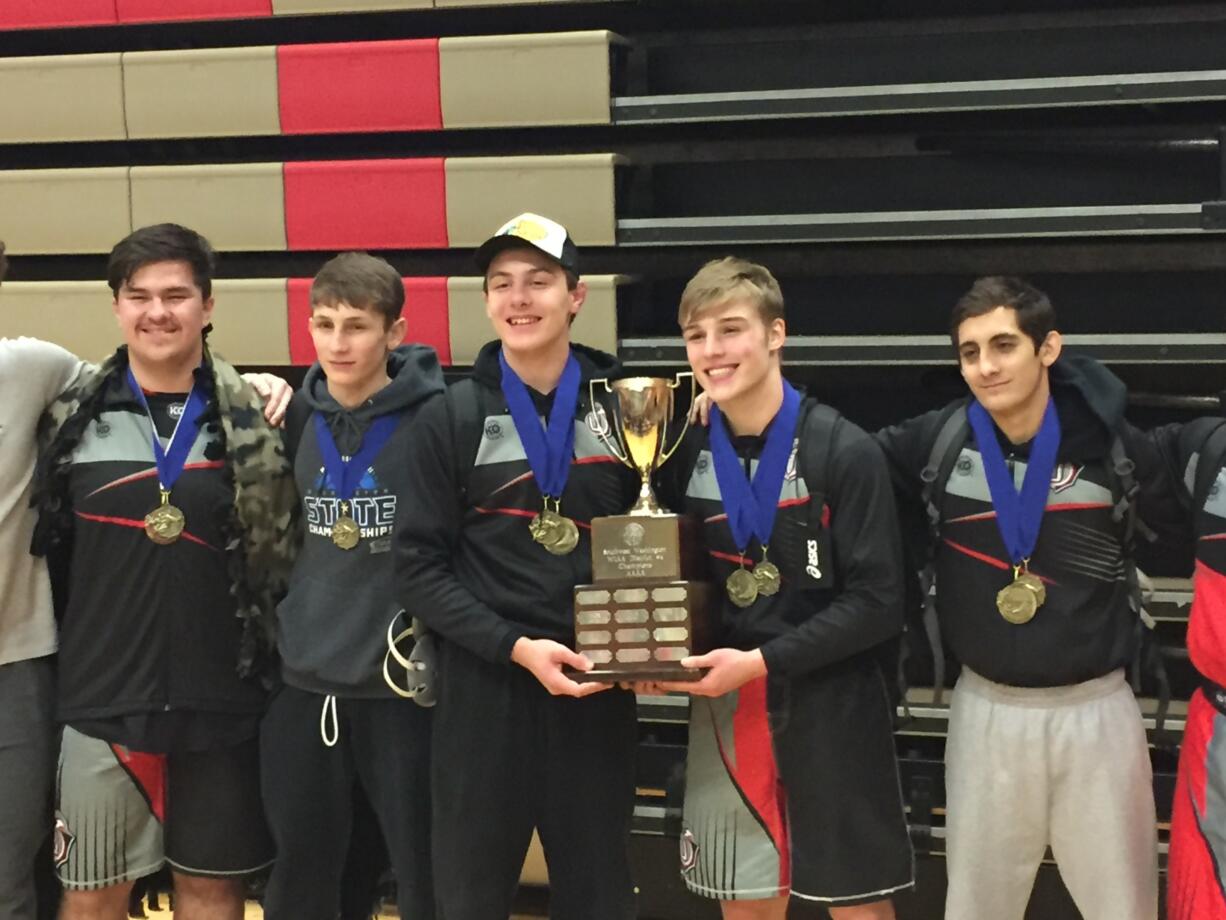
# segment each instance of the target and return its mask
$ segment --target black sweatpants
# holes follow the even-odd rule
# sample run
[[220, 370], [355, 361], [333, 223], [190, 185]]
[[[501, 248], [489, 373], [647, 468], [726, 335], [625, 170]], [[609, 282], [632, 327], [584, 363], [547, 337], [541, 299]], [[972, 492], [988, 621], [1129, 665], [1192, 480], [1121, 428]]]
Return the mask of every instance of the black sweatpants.
[[261, 726], [262, 787], [268, 823], [277, 847], [276, 861], [265, 892], [264, 913], [267, 920], [334, 920], [340, 909], [341, 880], [349, 845], [355, 805], [355, 783], [360, 783], [379, 820], [397, 880], [400, 915], [404, 920], [431, 920], [435, 916], [430, 865], [429, 773], [431, 713], [406, 699], [336, 699], [339, 739], [334, 747], [325, 746], [321, 736], [321, 716], [326, 696], [286, 687], [275, 696]]
[[515, 665], [493, 665], [446, 641], [441, 644], [441, 690], [435, 716], [433, 767], [434, 868], [440, 920], [507, 920], [534, 826], [538, 830], [549, 871], [552, 920], [627, 920], [636, 914], [627, 850], [634, 803], [634, 763], [637, 735], [635, 700], [631, 693], [613, 688], [584, 699], [551, 696], [529, 672]]

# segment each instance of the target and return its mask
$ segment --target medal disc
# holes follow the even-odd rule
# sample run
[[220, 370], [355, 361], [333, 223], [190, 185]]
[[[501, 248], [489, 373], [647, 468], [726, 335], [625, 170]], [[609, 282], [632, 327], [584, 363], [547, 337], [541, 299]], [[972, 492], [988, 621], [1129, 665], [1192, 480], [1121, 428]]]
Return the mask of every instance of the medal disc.
[[146, 534], [151, 541], [160, 545], [168, 545], [177, 541], [185, 527], [185, 518], [182, 511], [173, 505], [164, 503], [145, 516], [144, 527]]
[[356, 521], [347, 514], [342, 514], [337, 519], [333, 526], [331, 535], [333, 543], [339, 548], [345, 550], [350, 550], [356, 547], [360, 541], [360, 529]]
[[781, 573], [776, 565], [764, 559], [754, 567], [752, 574], [757, 584], [759, 594], [766, 596], [773, 596], [779, 592], [781, 584]]
[[1011, 624], [1018, 625], [1028, 622], [1034, 617], [1038, 607], [1038, 600], [1035, 589], [1017, 579], [998, 592], [997, 599], [998, 610], [1003, 618]]
[[560, 515], [556, 530], [557, 536], [555, 542], [544, 544], [546, 550], [555, 555], [565, 555], [571, 553], [576, 547], [579, 541], [579, 531], [575, 521]]
[[740, 567], [727, 578], [725, 588], [729, 597], [735, 605], [742, 608], [750, 606], [757, 598], [760, 592], [758, 581], [750, 571]]
[[547, 549], [561, 539], [562, 517], [548, 508], [534, 515], [529, 525], [529, 530], [533, 540]]
[[1024, 585], [1035, 593], [1036, 601], [1036, 606], [1042, 606], [1046, 599], [1046, 588], [1042, 581], [1038, 576], [1034, 575], [1029, 572], [1025, 572], [1015, 579], [1015, 584], [1020, 584]]

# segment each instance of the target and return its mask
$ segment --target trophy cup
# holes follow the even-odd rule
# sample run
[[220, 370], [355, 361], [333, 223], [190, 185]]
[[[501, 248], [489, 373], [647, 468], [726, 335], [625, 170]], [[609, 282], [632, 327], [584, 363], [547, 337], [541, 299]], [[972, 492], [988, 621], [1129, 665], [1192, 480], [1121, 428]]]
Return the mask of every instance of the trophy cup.
[[707, 651], [713, 638], [710, 619], [712, 587], [704, 578], [706, 568], [697, 519], [662, 511], [650, 485], [653, 472], [676, 452], [688, 427], [689, 407], [672, 446], [667, 447], [670, 423], [676, 424], [674, 392], [689, 378], [691, 404], [695, 393], [693, 374], [684, 373], [671, 380], [646, 377], [590, 381], [591, 409], [599, 419], [603, 403], [596, 398], [598, 384], [613, 396], [611, 417], [597, 427], [599, 436], [615, 457], [639, 473], [641, 484], [638, 500], [626, 514], [594, 518], [590, 524], [594, 583], [575, 587], [576, 649], [594, 662], [591, 671], [570, 674], [576, 681], [698, 680], [701, 671], [680, 667], [680, 659]]

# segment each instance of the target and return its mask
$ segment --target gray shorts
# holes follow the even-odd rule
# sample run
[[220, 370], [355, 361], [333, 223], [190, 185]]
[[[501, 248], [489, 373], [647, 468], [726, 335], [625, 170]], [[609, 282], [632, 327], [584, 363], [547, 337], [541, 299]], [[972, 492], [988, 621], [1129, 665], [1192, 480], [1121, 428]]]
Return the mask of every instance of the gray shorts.
[[136, 880], [169, 864], [178, 873], [215, 877], [241, 877], [271, 864], [272, 846], [265, 824], [259, 793], [258, 744], [255, 739], [230, 747], [200, 752], [179, 752], [167, 755], [138, 752], [64, 728], [57, 781], [55, 858], [58, 876], [67, 889], [92, 890]]

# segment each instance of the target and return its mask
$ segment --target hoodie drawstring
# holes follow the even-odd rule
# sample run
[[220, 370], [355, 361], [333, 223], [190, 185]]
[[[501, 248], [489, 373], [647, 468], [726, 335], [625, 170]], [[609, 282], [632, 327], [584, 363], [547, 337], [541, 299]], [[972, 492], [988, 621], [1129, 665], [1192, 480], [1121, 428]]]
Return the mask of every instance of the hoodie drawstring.
[[[335, 695], [327, 695], [322, 706], [320, 721], [320, 731], [323, 742], [329, 748], [334, 747], [339, 739], [339, 723], [337, 709], [337, 701]], [[329, 721], [331, 722], [329, 734]]]

